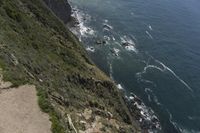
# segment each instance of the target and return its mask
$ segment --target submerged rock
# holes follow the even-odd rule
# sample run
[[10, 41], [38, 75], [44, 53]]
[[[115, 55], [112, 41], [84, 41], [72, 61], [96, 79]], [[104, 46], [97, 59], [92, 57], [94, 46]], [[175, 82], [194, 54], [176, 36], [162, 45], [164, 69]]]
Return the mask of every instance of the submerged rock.
[[125, 47], [128, 46], [132, 45], [128, 42], [122, 42], [122, 44], [121, 45]]
[[93, 47], [87, 47], [86, 50], [90, 52], [95, 52], [95, 48]]
[[119, 54], [120, 50], [116, 48], [112, 48], [114, 49], [110, 49], [110, 52], [115, 56], [119, 56]]
[[108, 30], [112, 30], [113, 28], [113, 27], [105, 23], [103, 25], [103, 29]]
[[100, 45], [101, 44], [106, 44], [106, 41], [102, 39], [97, 39], [96, 42], [96, 44]]

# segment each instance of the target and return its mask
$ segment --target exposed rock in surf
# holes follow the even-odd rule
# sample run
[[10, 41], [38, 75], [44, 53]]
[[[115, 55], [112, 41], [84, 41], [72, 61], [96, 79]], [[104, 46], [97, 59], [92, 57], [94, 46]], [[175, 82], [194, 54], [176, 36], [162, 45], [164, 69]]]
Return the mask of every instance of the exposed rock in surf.
[[124, 97], [126, 103], [129, 109], [132, 116], [137, 120], [140, 125], [141, 129], [148, 132], [155, 131], [160, 131], [161, 129], [160, 123], [159, 120], [151, 109], [145, 106], [145, 105], [140, 98], [135, 95], [136, 94], [131, 93], [130, 97]]
[[80, 41], [82, 40], [82, 38], [90, 36], [95, 34], [95, 31], [90, 27], [89, 27], [86, 25], [87, 21], [91, 19], [91, 16], [81, 11], [76, 8], [73, 8], [72, 11], [71, 19], [67, 24], [67, 25], [74, 34], [77, 35]]
[[122, 44], [121, 45], [125, 47], [128, 46], [132, 45], [128, 42], [122, 42]]
[[134, 51], [136, 54], [138, 52], [134, 45], [134, 43], [131, 43], [127, 41], [122, 41], [121, 46], [125, 48], [126, 50], [130, 51]]
[[119, 54], [120, 50], [116, 48], [112, 48], [114, 49], [110, 49], [110, 52], [115, 56], [119, 56]]
[[102, 39], [98, 39], [97, 41], [96, 39], [96, 44], [100, 45], [101, 44], [106, 44], [106, 41]]
[[104, 38], [103, 36], [104, 40], [110, 41], [112, 39], [108, 36], [104, 36]]
[[95, 52], [95, 48], [93, 47], [87, 47], [86, 50], [90, 52]]
[[103, 25], [103, 29], [106, 30], [112, 30], [113, 28], [113, 27], [105, 23]]

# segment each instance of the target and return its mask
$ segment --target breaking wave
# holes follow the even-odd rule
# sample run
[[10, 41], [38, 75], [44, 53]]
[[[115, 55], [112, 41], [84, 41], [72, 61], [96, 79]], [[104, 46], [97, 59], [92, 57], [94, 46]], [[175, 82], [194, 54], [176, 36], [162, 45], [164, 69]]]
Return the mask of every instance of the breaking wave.
[[71, 27], [70, 28], [71, 31], [78, 36], [80, 41], [81, 41], [82, 36], [83, 37], [87, 37], [95, 34], [95, 31], [90, 27], [86, 25], [86, 21], [87, 23], [91, 18], [91, 16], [81, 11], [75, 7], [73, 9], [72, 17], [77, 20], [74, 21], [76, 21], [74, 25]]
[[93, 52], [95, 52], [95, 48], [90, 46], [91, 47], [87, 46], [89, 47], [86, 47], [86, 51]]
[[126, 36], [120, 37], [122, 45], [124, 46], [127, 51], [132, 51], [136, 53], [138, 53], [138, 50], [136, 49], [136, 45], [134, 41], [132, 41], [134, 40], [129, 37], [125, 35]]

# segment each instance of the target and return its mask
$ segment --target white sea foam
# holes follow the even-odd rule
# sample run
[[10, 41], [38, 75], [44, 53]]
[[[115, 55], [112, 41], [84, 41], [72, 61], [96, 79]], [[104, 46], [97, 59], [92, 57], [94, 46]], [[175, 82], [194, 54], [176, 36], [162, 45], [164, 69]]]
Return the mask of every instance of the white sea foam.
[[153, 81], [148, 80], [144, 79], [142, 79], [143, 82], [151, 84], [155, 86], [156, 86]]
[[113, 26], [109, 24], [108, 25], [108, 20], [104, 20], [103, 25], [103, 29], [104, 31], [108, 31], [113, 30]]
[[90, 52], [95, 52], [95, 48], [93, 47], [87, 47], [86, 50]]
[[148, 27], [152, 32], [153, 29], [151, 25], [149, 25]]
[[114, 36], [113, 35], [112, 39], [114, 42], [116, 40]]
[[77, 19], [78, 23], [75, 28], [72, 29], [72, 33], [73, 32], [77, 35], [78, 33], [78, 36], [82, 36], [79, 38], [81, 39], [81, 37], [86, 37], [89, 35], [94, 35], [95, 33], [95, 32], [92, 28], [85, 25], [85, 23], [91, 19], [91, 15], [90, 17], [89, 15], [84, 13], [80, 11], [76, 8], [74, 8], [72, 16]]
[[121, 84], [118, 84], [117, 87], [119, 90], [124, 90], [124, 89]]
[[[173, 120], [173, 116], [172, 115], [168, 109], [165, 110], [168, 112], [169, 116], [169, 120], [172, 125], [179, 131], [182, 133], [200, 133], [200, 131], [199, 130], [187, 129], [177, 123]], [[190, 117], [190, 116], [189, 115], [189, 117]]]
[[109, 41], [112, 39], [110, 37], [105, 35], [103, 38], [105, 39], [103, 40]]
[[[134, 95], [132, 95], [129, 97], [129, 101], [130, 100], [134, 102], [134, 106], [138, 107], [136, 108], [139, 109], [140, 113], [141, 117], [142, 116], [139, 120], [140, 123], [143, 123], [143, 121], [147, 121], [145, 122], [149, 121], [153, 122], [156, 127], [156, 129], [160, 129], [159, 130], [161, 129], [159, 121], [158, 121], [157, 122], [153, 120], [158, 120], [158, 118], [156, 117], [152, 109], [146, 106], [145, 105], [142, 101], [138, 103], [138, 97]], [[153, 132], [150, 128], [150, 130], [148, 132], [152, 131]]]
[[145, 31], [146, 34], [152, 39], [153, 39], [152, 35], [147, 31]]
[[[168, 71], [169, 72], [179, 81], [190, 91], [193, 92], [193, 89], [182, 79], [172, 70], [163, 63], [161, 61], [154, 59], [151, 55], [151, 57], [144, 68], [142, 72], [137, 73], [137, 75], [141, 76], [140, 77], [148, 71], [146, 70], [152, 68], [158, 70], [162, 72], [164, 72]], [[150, 59], [152, 59], [157, 63], [162, 66], [162, 68], [158, 66], [154, 65], [150, 65], [149, 63]]]
[[110, 24], [103, 23], [103, 29], [108, 31], [113, 29], [113, 26], [109, 25]]
[[151, 99], [151, 95], [148, 93], [152, 93], [152, 90], [149, 88], [145, 88], [145, 91], [148, 97], [148, 101], [151, 102], [152, 100]]
[[133, 51], [133, 52], [137, 53], [137, 49], [132, 45], [128, 46], [125, 46], [125, 49], [129, 51]]
[[113, 30], [113, 26], [109, 24], [108, 25], [108, 20], [104, 20], [103, 25], [103, 30], [107, 30], [108, 31]]
[[179, 80], [186, 88], [192, 92], [193, 92], [193, 89], [183, 80], [173, 71], [168, 67], [164, 64], [158, 60], [155, 60], [156, 62], [163, 66], [164, 70], [163, 68], [163, 71], [167, 70], [173, 74], [175, 78]]
[[82, 36], [87, 36], [87, 33], [89, 35], [93, 35], [94, 34], [94, 30], [88, 27], [87, 27], [82, 23], [80, 23], [79, 27], [80, 25], [80, 32]]
[[119, 56], [119, 54], [120, 50], [116, 48], [113, 48], [114, 54], [114, 55]]
[[130, 101], [131, 100], [134, 100], [134, 97], [133, 96], [129, 96]]
[[126, 50], [136, 52], [134, 53], [138, 53], [138, 50], [136, 48], [135, 43], [130, 37], [124, 36], [122, 37], [120, 37], [122, 44], [127, 44], [125, 47]]
[[154, 92], [149, 88], [145, 88], [145, 92]]
[[141, 78], [141, 79], [139, 80], [144, 81], [146, 80], [142, 79], [142, 73], [143, 74], [147, 73], [147, 69], [152, 68], [158, 70], [162, 72], [165, 71], [163, 69], [157, 66], [153, 65], [149, 65], [147, 64], [144, 68], [142, 72], [140, 72], [136, 73], [136, 76]]
[[167, 108], [167, 111], [169, 115], [169, 120], [171, 124], [172, 122], [172, 124], [177, 130], [181, 131], [177, 123], [173, 121], [173, 117], [169, 110]]
[[129, 37], [125, 35], [122, 37], [120, 37], [122, 43], [124, 43], [128, 42], [130, 44], [135, 45], [135, 42]]
[[179, 131], [182, 133], [200, 133], [200, 131], [193, 130], [189, 129], [183, 128], [184, 127], [180, 125], [173, 120], [173, 116], [172, 115], [169, 111], [168, 109], [167, 111], [169, 115], [169, 120], [172, 125]]
[[144, 69], [145, 73], [149, 67], [150, 68], [156, 69], [162, 72], [166, 71], [161, 68], [157, 66], [153, 65], [147, 65]]

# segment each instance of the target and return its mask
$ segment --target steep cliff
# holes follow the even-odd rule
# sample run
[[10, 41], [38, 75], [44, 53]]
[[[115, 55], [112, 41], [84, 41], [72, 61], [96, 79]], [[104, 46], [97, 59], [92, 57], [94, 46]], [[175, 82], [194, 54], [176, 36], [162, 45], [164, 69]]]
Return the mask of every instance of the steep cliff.
[[[11, 81], [14, 87], [25, 84], [32, 84], [36, 86], [38, 93], [38, 103], [43, 111], [49, 114], [52, 125], [52, 132], [57, 133], [80, 132], [84, 133], [105, 132], [115, 133], [120, 132], [131, 133], [140, 131], [140, 129], [132, 118], [124, 102], [122, 95], [111, 80], [92, 63], [78, 40], [52, 12], [47, 7], [43, 1], [39, 0], [0, 0], [0, 66], [3, 70], [4, 81]], [[55, 14], [57, 13], [60, 18], [64, 17], [67, 22], [68, 16], [62, 16], [62, 9], [66, 8], [70, 15], [71, 10], [57, 1], [50, 0], [46, 2], [52, 10], [56, 9]], [[60, 10], [57, 10], [60, 5], [61, 4]]]
[[66, 23], [70, 20], [71, 12], [71, 7], [68, 2], [67, 0], [43, 0], [46, 4], [56, 15], [58, 17], [65, 23]]

